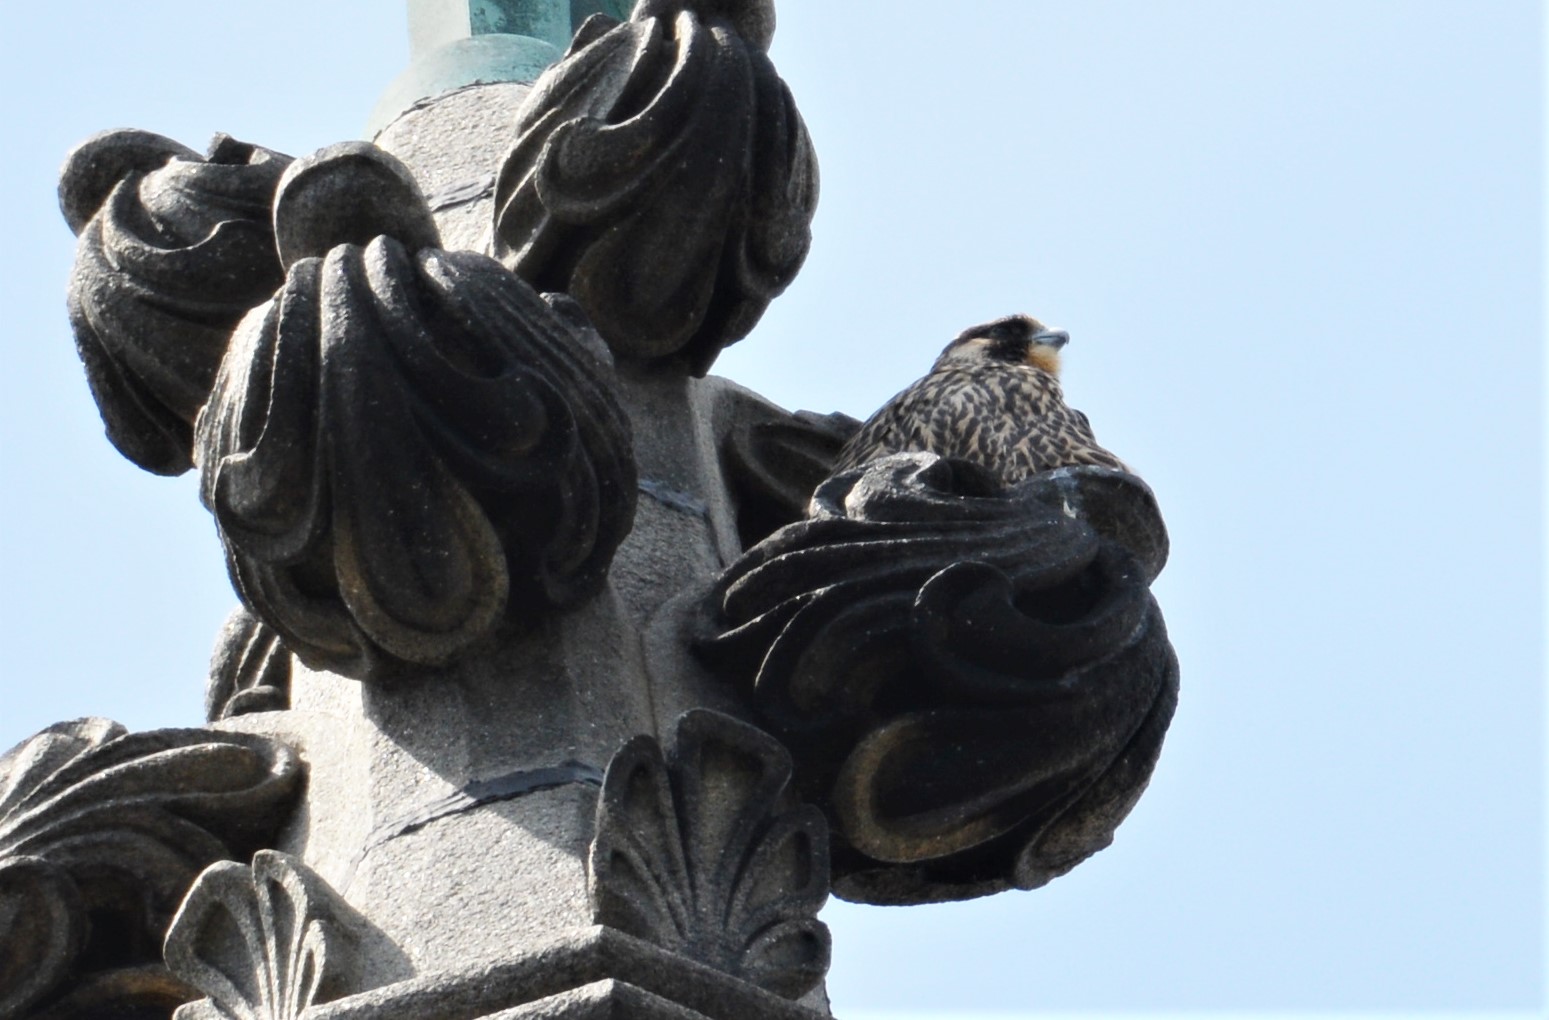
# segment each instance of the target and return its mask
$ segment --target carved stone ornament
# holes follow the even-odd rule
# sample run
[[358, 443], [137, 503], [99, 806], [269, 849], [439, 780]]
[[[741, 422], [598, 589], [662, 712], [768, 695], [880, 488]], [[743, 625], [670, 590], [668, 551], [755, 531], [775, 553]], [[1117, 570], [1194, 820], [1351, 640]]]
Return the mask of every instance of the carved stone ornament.
[[1148, 586], [1166, 559], [1166, 535], [1149, 490], [1134, 476], [1102, 468], [1061, 468], [1005, 490], [977, 466], [921, 453], [890, 456], [825, 482], [814, 496], [808, 520], [781, 529], [729, 569], [716, 596], [720, 633], [700, 649], [708, 660], [751, 693], [762, 721], [791, 748], [802, 795], [824, 807], [835, 826], [835, 891], [848, 899], [882, 903], [926, 902], [1042, 885], [1105, 846], [1146, 785], [1176, 701], [1177, 664]]
[[169, 969], [208, 997], [179, 1008], [175, 1020], [299, 1020], [312, 1008], [358, 991], [357, 918], [321, 878], [294, 858], [274, 851], [260, 851], [249, 868], [229, 861], [215, 863], [200, 876], [171, 925], [164, 948]]
[[93, 1002], [166, 1011], [188, 998], [188, 989], [159, 967], [161, 942], [168, 922], [198, 873], [213, 861], [251, 850], [274, 835], [299, 789], [300, 766], [285, 746], [256, 736], [196, 730], [164, 730], [134, 734], [107, 720], [86, 719], [52, 726], [0, 757], [0, 1016], [88, 1016]]
[[218, 135], [204, 158], [168, 138], [140, 131], [120, 130], [97, 135], [72, 151], [61, 174], [60, 199], [67, 221], [80, 238], [69, 293], [69, 312], [78, 350], [110, 440], [131, 462], [158, 474], [175, 475], [190, 469], [193, 423], [208, 394], [232, 329], [251, 308], [267, 299], [283, 279], [271, 225], [271, 201], [290, 157]]
[[636, 482], [629, 425], [613, 394], [611, 359], [572, 302], [560, 295], [541, 296], [491, 258], [436, 249], [434, 222], [410, 174], [395, 158], [362, 142], [332, 147], [291, 167], [276, 198], [276, 237], [288, 271], [282, 289], [238, 326], [196, 435], [204, 501], [216, 517], [235, 585], [246, 603], [305, 663], [359, 677], [377, 676], [397, 664], [441, 665], [480, 642], [505, 618], [572, 605], [600, 588], [614, 551], [632, 525]]
[[720, 453], [725, 479], [736, 509], [739, 536], [745, 549], [757, 544], [779, 528], [801, 520], [817, 486], [827, 479], [844, 443], [859, 430], [862, 422], [841, 413], [821, 415], [808, 411], [789, 413], [772, 409], [735, 422], [725, 433]]
[[495, 202], [496, 256], [538, 288], [571, 293], [621, 360], [679, 359], [693, 374], [703, 375], [723, 347], [749, 334], [771, 300], [791, 283], [807, 254], [818, 191], [817, 160], [794, 101], [765, 54], [774, 30], [771, 0], [643, 0], [624, 24], [598, 14], [582, 26], [565, 58], [543, 75], [517, 116], [517, 141], [499, 176]]
[[821, 982], [830, 962], [830, 935], [816, 915], [828, 896], [827, 831], [820, 811], [808, 805], [795, 805], [787, 789], [791, 773], [790, 757], [777, 741], [753, 727], [709, 710], [694, 710], [679, 719], [676, 748], [666, 760], [655, 738], [640, 736], [627, 743], [609, 765], [598, 810], [597, 831], [589, 861], [589, 886], [596, 921], [679, 953], [788, 998], [797, 998]]
[[218, 638], [212, 658], [206, 691], [206, 719], [211, 722], [257, 712], [283, 710], [290, 707], [291, 657], [278, 635], [244, 607], [238, 607], [227, 619]]

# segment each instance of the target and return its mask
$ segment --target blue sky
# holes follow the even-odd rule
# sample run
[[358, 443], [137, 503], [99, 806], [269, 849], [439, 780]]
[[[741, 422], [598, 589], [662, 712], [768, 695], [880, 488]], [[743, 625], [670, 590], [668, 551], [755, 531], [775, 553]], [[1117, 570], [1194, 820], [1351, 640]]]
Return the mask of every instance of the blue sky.
[[[773, 55], [805, 114], [823, 165], [823, 198], [804, 275], [715, 369], [789, 407], [865, 415], [919, 374], [960, 327], [1022, 309], [1071, 331], [1064, 387], [1104, 442], [1154, 485], [1173, 535], [1173, 560], [1156, 586], [1182, 663], [1182, 702], [1151, 789], [1108, 850], [1039, 892], [909, 910], [835, 906], [832, 993], [840, 1017], [1144, 1011], [1534, 1011], [1545, 1007], [1544, 389], [1543, 10], [1534, 2], [1397, 0], [1125, 0], [859, 4], [785, 0]], [[135, 728], [197, 724], [209, 644], [234, 599], [192, 481], [144, 475], [108, 447], [73, 352], [62, 301], [73, 243], [53, 203], [54, 174], [68, 147], [103, 127], [144, 126], [199, 148], [217, 130], [299, 155], [358, 133], [378, 94], [408, 61], [401, 7], [362, 0], [269, 0], [262, 4], [148, 0], [134, 4], [0, 6], [5, 263], [0, 279], [8, 367], [0, 379], [0, 748], [58, 719], [105, 714]]]

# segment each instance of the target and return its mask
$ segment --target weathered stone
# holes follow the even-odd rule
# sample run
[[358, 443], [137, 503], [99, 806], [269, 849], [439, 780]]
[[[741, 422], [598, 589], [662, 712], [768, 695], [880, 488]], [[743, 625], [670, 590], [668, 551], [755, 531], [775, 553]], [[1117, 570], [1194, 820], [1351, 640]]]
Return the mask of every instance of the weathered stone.
[[671, 2], [638, 4], [631, 20], [620, 24], [599, 16], [582, 27], [566, 57], [539, 80], [517, 117], [515, 145], [500, 175], [496, 191], [495, 248], [502, 261], [541, 290], [565, 291], [575, 297], [619, 359], [669, 363], [701, 376], [723, 347], [749, 334], [770, 301], [789, 285], [806, 257], [818, 189], [816, 157], [791, 95], [762, 50], [774, 25], [767, 1]]
[[496, 177], [511, 145], [511, 117], [530, 90], [529, 84], [501, 83], [466, 87], [405, 111], [375, 135], [375, 144], [403, 160], [411, 168], [435, 217], [445, 249], [487, 252], [491, 249], [491, 220]]
[[802, 795], [825, 807], [835, 825], [835, 891], [847, 898], [888, 903], [954, 899], [1043, 884], [1106, 845], [1148, 779], [1176, 699], [1176, 663], [1148, 587], [1167, 545], [1150, 493], [1138, 479], [1101, 468], [1063, 468], [1005, 490], [977, 466], [924, 454], [898, 454], [825, 482], [814, 496], [810, 519], [779, 530], [729, 570], [716, 598], [723, 631], [702, 646], [705, 654], [751, 694], [762, 721], [792, 749]]
[[218, 862], [201, 873], [168, 930], [164, 952], [169, 969], [208, 997], [179, 1008], [176, 1020], [299, 1020], [314, 1008], [358, 990], [357, 919], [326, 883], [299, 862], [283, 854], [261, 850], [248, 867], [230, 861]]
[[844, 414], [819, 415], [805, 411], [789, 414], [767, 405], [763, 414], [755, 410], [727, 431], [721, 459], [729, 493], [736, 505], [738, 529], [744, 548], [751, 548], [779, 528], [802, 519], [815, 489], [831, 474], [837, 453], [860, 426], [860, 422]]
[[281, 263], [287, 271], [304, 258], [324, 258], [336, 247], [348, 245], [364, 247], [378, 237], [390, 237], [410, 251], [441, 247], [438, 230], [424, 195], [409, 168], [385, 151], [367, 142], [346, 142], [330, 146], [291, 164], [281, 179], [274, 200], [275, 244]]
[[131, 461], [156, 474], [179, 474], [190, 468], [193, 424], [208, 395], [232, 329], [250, 309], [266, 300], [283, 279], [271, 229], [270, 202], [290, 157], [217, 135], [206, 158], [164, 137], [140, 131], [113, 131], [94, 136], [71, 152], [60, 177], [60, 201], [67, 220], [80, 237], [70, 286], [69, 309], [77, 346], [111, 442]]
[[228, 618], [216, 643], [206, 690], [206, 719], [210, 722], [250, 713], [281, 710], [290, 707], [291, 657], [278, 635], [244, 607], [239, 607]]
[[589, 863], [589, 885], [595, 920], [790, 998], [798, 998], [821, 983], [830, 961], [829, 930], [815, 917], [828, 896], [827, 829], [817, 808], [788, 804], [789, 756], [780, 743], [753, 727], [718, 713], [700, 710], [682, 716], [670, 758], [664, 759], [659, 744], [649, 736], [634, 737], [612, 760], [605, 780]]
[[198, 997], [198, 991], [170, 974], [163, 964], [126, 968], [80, 978], [72, 983], [73, 987], [43, 1010], [29, 1015], [27, 1020], [162, 1020], [169, 1020], [179, 1006]]
[[[815, 917], [830, 889], [870, 902], [915, 903], [1039, 885], [1104, 846], [1145, 785], [1176, 699], [1176, 666], [1148, 586], [1167, 557], [1166, 534], [1148, 488], [1122, 471], [1058, 470], [1006, 490], [973, 466], [907, 455], [829, 478], [854, 419], [785, 411], [723, 380], [699, 378], [724, 346], [746, 335], [803, 263], [817, 194], [817, 165], [801, 118], [766, 54], [775, 26], [771, 0], [641, 0], [622, 24], [619, 0], [413, 0], [417, 64], [390, 94], [377, 144], [345, 143], [299, 161], [226, 142], [205, 161], [167, 140], [130, 131], [91, 142], [71, 160], [61, 198], [82, 239], [77, 336], [115, 442], [156, 471], [197, 463], [244, 606], [228, 623], [212, 663], [206, 708], [218, 731], [98, 753], [132, 737], [71, 729], [4, 763], [26, 786], [76, 755], [92, 807], [49, 821], [74, 794], [37, 801], [15, 836], [1, 785], [0, 1013], [158, 1020], [183, 1001], [181, 1020], [450, 1020], [602, 1017], [789, 1020], [827, 1016], [828, 931]], [[282, 811], [296, 772], [287, 745], [310, 766], [305, 802]], [[204, 868], [166, 940], [167, 969], [152, 962], [171, 907]], [[579, 18], [589, 15], [561, 63], [528, 88]], [[250, 867], [212, 861], [265, 844]], [[123, 914], [129, 887], [147, 890], [141, 914]]]
[[308, 1014], [308, 1020], [473, 1020], [500, 1017], [546, 1018], [599, 1016], [718, 1020], [817, 1020], [829, 1014], [784, 998], [610, 928], [594, 927], [512, 947], [505, 960], [495, 964], [472, 965], [427, 975], [320, 1006]]
[[631, 626], [615, 598], [607, 594], [569, 612], [544, 617], [529, 633], [505, 635], [496, 647], [429, 675], [380, 686], [297, 666], [290, 711], [231, 718], [222, 727], [274, 733], [301, 749], [309, 764], [308, 801], [276, 847], [303, 860], [338, 889], [371, 925], [363, 943], [365, 987], [375, 987], [477, 960], [500, 961], [522, 942], [591, 924], [584, 868], [604, 765], [621, 743], [653, 726], [648, 694], [639, 683], [620, 683], [620, 678], [642, 676], [638, 652], [626, 643]]
[[53, 726], [0, 757], [0, 1017], [20, 1017], [33, 1008], [79, 1017], [93, 1000], [154, 1008], [177, 996], [179, 987], [155, 967], [167, 922], [202, 867], [235, 853], [247, 853], [277, 830], [299, 788], [300, 766], [288, 748], [260, 737], [198, 730], [166, 730], [133, 734], [106, 720], [89, 719]]
[[[315, 236], [296, 251], [316, 250], [342, 238], [323, 258], [300, 258], [276, 298], [250, 315], [237, 331], [199, 428], [202, 496], [216, 517], [236, 585], [244, 600], [306, 662], [360, 677], [384, 674], [400, 664], [442, 665], [486, 639], [507, 616], [526, 626], [531, 615], [594, 595], [631, 521], [635, 487], [629, 432], [609, 385], [609, 357], [567, 298], [542, 298], [493, 260], [471, 253], [413, 249], [390, 235], [356, 245], [377, 224], [427, 244], [435, 230], [422, 200], [413, 213], [365, 201], [323, 225], [289, 228], [286, 214], [310, 220], [312, 200], [288, 201], [292, 182], [318, 198], [395, 179], [403, 164], [384, 153], [359, 145], [327, 152], [288, 181], [277, 202], [280, 238]], [[402, 190], [397, 205], [416, 198]]]

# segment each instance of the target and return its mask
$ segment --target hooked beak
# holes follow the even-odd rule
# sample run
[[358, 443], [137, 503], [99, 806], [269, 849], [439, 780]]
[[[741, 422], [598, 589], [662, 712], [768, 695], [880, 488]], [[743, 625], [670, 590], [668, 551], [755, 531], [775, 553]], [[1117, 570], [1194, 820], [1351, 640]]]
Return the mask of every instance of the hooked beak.
[[1046, 329], [1031, 337], [1033, 343], [1042, 344], [1058, 350], [1066, 345], [1070, 338], [1068, 332], [1064, 330]]

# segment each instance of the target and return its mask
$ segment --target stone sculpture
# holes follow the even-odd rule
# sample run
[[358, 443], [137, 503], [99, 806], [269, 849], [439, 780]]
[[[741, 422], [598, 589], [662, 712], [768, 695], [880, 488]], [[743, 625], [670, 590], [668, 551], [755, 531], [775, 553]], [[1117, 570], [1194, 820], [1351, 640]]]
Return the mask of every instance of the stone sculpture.
[[817, 194], [816, 159], [792, 97], [766, 56], [775, 21], [770, 0], [641, 0], [627, 16], [610, 0], [411, 1], [418, 62], [382, 102], [376, 143], [345, 143], [298, 160], [220, 136], [205, 155], [140, 131], [91, 138], [69, 158], [60, 188], [66, 219], [81, 237], [69, 308], [80, 354], [111, 441], [140, 467], [170, 475], [196, 466], [242, 603], [220, 636], [207, 689], [209, 729], [130, 734], [97, 719], [54, 726], [0, 759], [0, 1018], [179, 1017], [183, 1020], [825, 1017], [829, 934], [816, 915], [830, 891], [869, 903], [915, 903], [1038, 887], [1104, 846], [1147, 782], [1176, 700], [1177, 667], [1149, 586], [1166, 559], [1166, 530], [1145, 483], [1113, 467], [1062, 467], [1007, 486], [971, 463], [905, 452], [834, 471], [855, 419], [785, 411], [705, 372], [723, 347], [744, 338], [802, 265]]

